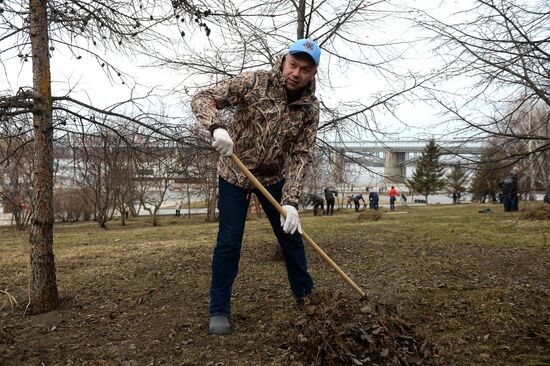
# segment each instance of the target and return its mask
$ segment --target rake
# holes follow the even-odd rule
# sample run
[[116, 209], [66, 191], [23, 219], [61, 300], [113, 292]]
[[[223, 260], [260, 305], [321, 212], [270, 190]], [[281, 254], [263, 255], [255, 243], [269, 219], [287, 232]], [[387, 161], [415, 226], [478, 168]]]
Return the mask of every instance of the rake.
[[[363, 298], [366, 298], [366, 293], [330, 258], [303, 229], [301, 234], [306, 241], [341, 277], [347, 283]], [[286, 220], [286, 213], [281, 206], [265, 188], [259, 181], [240, 160], [234, 153], [230, 156], [232, 160], [252, 183], [254, 187], [260, 191], [276, 209]]]

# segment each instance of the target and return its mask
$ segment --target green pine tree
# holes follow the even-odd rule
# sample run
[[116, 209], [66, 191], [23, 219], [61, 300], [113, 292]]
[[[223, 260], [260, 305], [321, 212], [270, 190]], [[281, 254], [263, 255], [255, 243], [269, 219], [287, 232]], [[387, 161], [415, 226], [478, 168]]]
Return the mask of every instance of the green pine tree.
[[451, 171], [446, 175], [446, 179], [447, 189], [451, 192], [466, 192], [466, 186], [468, 179], [467, 171], [463, 167], [460, 163], [452, 166]]
[[429, 195], [435, 193], [445, 187], [444, 172], [444, 168], [439, 161], [440, 153], [439, 149], [433, 140], [431, 139], [422, 152], [415, 169], [412, 178], [407, 180], [407, 185], [413, 190], [425, 196], [426, 202], [427, 204]]

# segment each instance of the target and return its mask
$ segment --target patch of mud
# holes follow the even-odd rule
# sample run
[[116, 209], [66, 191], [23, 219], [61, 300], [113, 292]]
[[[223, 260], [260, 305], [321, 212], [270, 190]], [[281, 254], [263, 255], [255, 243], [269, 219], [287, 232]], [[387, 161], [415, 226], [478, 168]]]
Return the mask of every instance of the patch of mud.
[[283, 347], [288, 347], [294, 355], [294, 359], [309, 365], [432, 365], [437, 363], [437, 351], [435, 345], [415, 334], [414, 326], [408, 323], [397, 314], [394, 306], [378, 303], [373, 300], [363, 301], [344, 297], [341, 293], [334, 294], [317, 290], [306, 299], [303, 314], [286, 326], [287, 342]]

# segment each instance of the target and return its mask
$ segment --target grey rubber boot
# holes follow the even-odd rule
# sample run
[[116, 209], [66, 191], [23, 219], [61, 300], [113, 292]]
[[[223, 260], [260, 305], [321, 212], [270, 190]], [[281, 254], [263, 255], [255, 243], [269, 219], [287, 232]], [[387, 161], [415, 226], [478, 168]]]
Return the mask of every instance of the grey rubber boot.
[[230, 326], [229, 319], [227, 316], [221, 315], [216, 315], [218, 316], [214, 316], [210, 317], [209, 326], [209, 332], [213, 334], [229, 334], [230, 332]]

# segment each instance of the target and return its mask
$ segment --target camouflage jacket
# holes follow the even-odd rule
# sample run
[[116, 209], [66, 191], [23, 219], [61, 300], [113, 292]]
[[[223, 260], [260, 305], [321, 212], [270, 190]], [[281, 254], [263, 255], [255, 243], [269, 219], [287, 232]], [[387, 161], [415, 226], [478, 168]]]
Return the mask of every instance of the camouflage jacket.
[[[270, 185], [285, 179], [281, 203], [297, 206], [307, 170], [311, 164], [319, 116], [319, 103], [314, 94], [315, 88], [314, 80], [305, 87], [301, 98], [288, 104], [281, 68], [284, 57], [280, 56], [272, 70], [265, 70], [246, 72], [224, 81], [213, 87], [199, 92], [193, 97], [192, 104], [193, 111], [199, 121], [212, 132], [215, 128], [222, 127], [226, 129], [234, 142], [234, 152], [263, 185]], [[243, 188], [253, 190], [251, 184], [229, 157], [221, 157], [218, 163], [219, 174], [229, 182]], [[219, 111], [227, 108], [232, 108], [233, 114], [226, 124], [219, 115]]]

